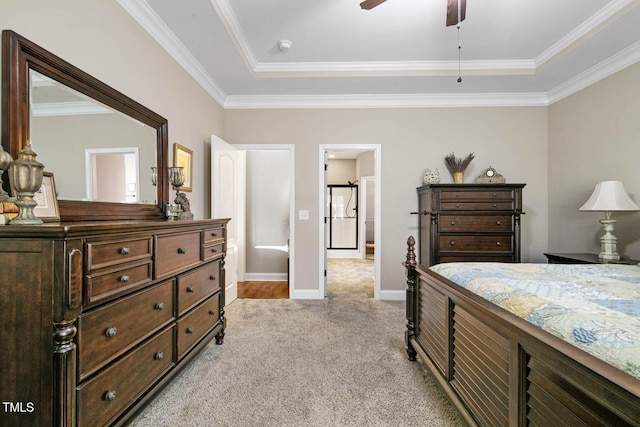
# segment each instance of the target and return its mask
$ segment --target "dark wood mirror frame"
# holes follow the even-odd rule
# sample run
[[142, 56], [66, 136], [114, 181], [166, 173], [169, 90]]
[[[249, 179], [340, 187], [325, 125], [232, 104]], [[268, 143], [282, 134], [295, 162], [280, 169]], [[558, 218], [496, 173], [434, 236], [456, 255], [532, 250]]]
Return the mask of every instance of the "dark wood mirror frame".
[[[51, 78], [155, 129], [157, 134], [157, 163], [158, 171], [166, 171], [168, 166], [168, 125], [166, 119], [32, 42], [10, 30], [3, 30], [2, 35], [2, 141], [5, 150], [15, 159], [22, 148], [24, 142], [30, 140], [29, 71], [34, 70]], [[158, 201], [156, 205], [58, 200], [61, 221], [117, 220], [148, 220], [165, 218], [164, 209], [169, 200], [168, 174], [158, 172], [157, 181]]]

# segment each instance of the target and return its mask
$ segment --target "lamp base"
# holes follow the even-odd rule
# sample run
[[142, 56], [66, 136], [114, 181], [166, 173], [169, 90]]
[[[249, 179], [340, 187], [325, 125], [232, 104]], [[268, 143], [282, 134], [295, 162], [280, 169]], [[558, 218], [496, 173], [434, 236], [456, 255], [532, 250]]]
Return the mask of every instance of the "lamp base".
[[605, 233], [601, 238], [601, 251], [599, 255], [599, 259], [606, 260], [619, 260], [620, 256], [617, 252], [617, 239], [611, 232], [613, 231], [616, 220], [612, 219], [603, 219], [599, 221], [603, 226]]
[[30, 197], [23, 198], [19, 198], [15, 203], [18, 207], [19, 211], [18, 216], [17, 216], [9, 222], [9, 225], [38, 225], [43, 224], [43, 221], [34, 214], [34, 209], [37, 205], [37, 202]]

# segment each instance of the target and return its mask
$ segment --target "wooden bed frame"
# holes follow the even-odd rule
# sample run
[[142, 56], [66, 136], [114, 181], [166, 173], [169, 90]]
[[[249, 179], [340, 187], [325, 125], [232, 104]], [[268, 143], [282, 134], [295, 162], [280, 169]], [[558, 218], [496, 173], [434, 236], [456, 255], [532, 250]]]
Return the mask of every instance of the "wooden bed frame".
[[405, 337], [409, 359], [415, 362], [417, 354], [427, 366], [469, 425], [510, 426], [541, 425], [547, 426], [582, 425], [640, 426], [640, 380], [635, 378], [533, 325], [416, 263], [414, 238], [410, 236], [405, 264], [407, 277], [406, 312], [408, 322]]

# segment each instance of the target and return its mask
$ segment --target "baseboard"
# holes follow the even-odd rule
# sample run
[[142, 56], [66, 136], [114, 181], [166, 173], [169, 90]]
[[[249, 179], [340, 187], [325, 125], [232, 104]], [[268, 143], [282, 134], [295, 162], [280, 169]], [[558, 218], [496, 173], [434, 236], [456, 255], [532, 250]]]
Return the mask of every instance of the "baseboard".
[[385, 300], [402, 301], [406, 300], [406, 291], [402, 290], [403, 291], [395, 290], [380, 290], [380, 300]]
[[246, 272], [244, 281], [288, 281], [287, 273], [250, 273]]
[[290, 289], [290, 299], [325, 299], [324, 291], [319, 289]]

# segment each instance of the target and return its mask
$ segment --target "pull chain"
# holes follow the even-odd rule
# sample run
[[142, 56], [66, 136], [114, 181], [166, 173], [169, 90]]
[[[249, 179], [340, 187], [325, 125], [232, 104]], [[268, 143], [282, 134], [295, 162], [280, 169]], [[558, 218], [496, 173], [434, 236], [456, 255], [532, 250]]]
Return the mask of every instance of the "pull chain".
[[461, 71], [461, 51], [462, 47], [460, 41], [460, 23], [457, 24], [458, 36], [458, 59], [459, 65], [458, 63], [459, 72], [459, 76], [457, 80], [458, 84], [462, 82]]

